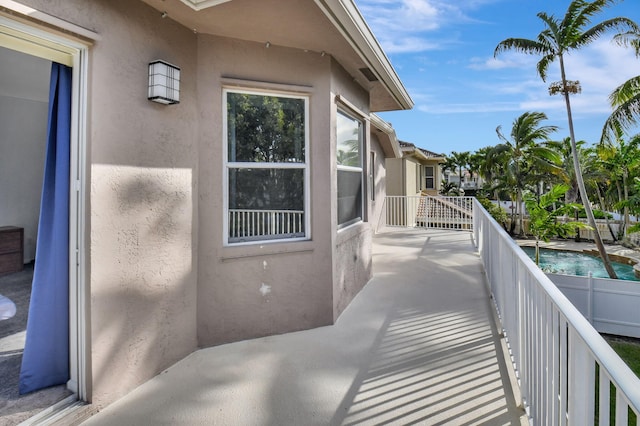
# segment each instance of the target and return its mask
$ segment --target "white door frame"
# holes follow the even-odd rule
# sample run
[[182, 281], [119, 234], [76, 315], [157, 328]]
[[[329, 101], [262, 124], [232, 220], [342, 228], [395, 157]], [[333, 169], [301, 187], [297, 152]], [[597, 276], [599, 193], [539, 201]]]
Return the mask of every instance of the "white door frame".
[[69, 269], [70, 379], [66, 386], [82, 401], [90, 401], [90, 360], [88, 320], [89, 304], [89, 289], [86, 278], [87, 262], [85, 244], [85, 226], [87, 190], [86, 154], [87, 136], [87, 98], [88, 52], [90, 44], [78, 38], [64, 36], [32, 22], [34, 17], [43, 22], [56, 25], [65, 30], [87, 37], [90, 32], [74, 25], [34, 10], [10, 0], [0, 0], [0, 6], [14, 11], [16, 15], [8, 15], [0, 14], [0, 44], [23, 52], [72, 66], [72, 97], [70, 167], [70, 226]]

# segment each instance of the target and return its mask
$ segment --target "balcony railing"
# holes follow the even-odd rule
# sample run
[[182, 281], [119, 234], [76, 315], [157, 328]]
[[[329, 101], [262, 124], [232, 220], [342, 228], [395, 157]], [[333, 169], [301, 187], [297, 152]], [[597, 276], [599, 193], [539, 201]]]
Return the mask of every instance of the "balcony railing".
[[386, 225], [402, 227], [420, 227], [442, 229], [462, 229], [471, 230], [473, 223], [473, 197], [447, 197], [421, 196], [387, 196], [385, 200], [386, 206]]
[[494, 301], [509, 347], [525, 405], [533, 424], [570, 425], [593, 425], [598, 417], [600, 425], [610, 424], [610, 418], [615, 417], [615, 425], [639, 424], [640, 400], [640, 381], [600, 335], [550, 280], [530, 259], [476, 201], [474, 205], [473, 229], [475, 241], [483, 263]]
[[305, 226], [304, 211], [288, 210], [263, 210], [229, 209], [229, 241], [233, 242], [237, 241], [267, 239], [301, 236], [305, 235]]

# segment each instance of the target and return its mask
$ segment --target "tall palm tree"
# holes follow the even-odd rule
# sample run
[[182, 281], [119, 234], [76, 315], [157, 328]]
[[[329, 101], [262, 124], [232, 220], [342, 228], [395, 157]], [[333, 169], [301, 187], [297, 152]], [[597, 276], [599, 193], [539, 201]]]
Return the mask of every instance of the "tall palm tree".
[[[605, 123], [602, 134], [601, 141], [609, 141], [618, 137], [625, 130], [640, 122], [640, 75], [630, 79], [615, 89], [608, 98], [614, 110]], [[626, 33], [616, 35], [615, 39], [622, 45], [627, 46], [631, 46], [635, 51], [636, 57], [640, 57], [640, 32], [635, 32], [631, 31]]]
[[452, 161], [459, 170], [458, 177], [459, 177], [458, 184], [458, 192], [460, 195], [461, 191], [460, 191], [462, 184], [462, 178], [463, 168], [466, 168], [468, 165], [470, 157], [470, 152], [468, 151], [460, 152], [452, 151], [451, 156]]
[[636, 136], [625, 142], [622, 138], [618, 139], [616, 143], [601, 144], [598, 148], [598, 153], [601, 160], [614, 179], [618, 190], [618, 207], [621, 207], [624, 220], [624, 233], [626, 233], [630, 226], [629, 210], [630, 186], [635, 174], [640, 166], [640, 136]]
[[587, 195], [580, 167], [576, 144], [570, 101], [570, 95], [581, 92], [579, 82], [567, 80], [565, 70], [564, 57], [572, 51], [585, 46], [607, 32], [612, 30], [620, 34], [638, 31], [638, 27], [632, 20], [622, 17], [612, 18], [593, 25], [586, 29], [594, 16], [603, 11], [605, 7], [613, 5], [616, 0], [573, 0], [569, 5], [565, 15], [561, 20], [544, 12], [536, 14], [542, 20], [545, 27], [535, 40], [520, 38], [508, 38], [499, 43], [495, 49], [494, 56], [504, 51], [511, 50], [542, 56], [537, 65], [537, 71], [542, 80], [546, 81], [549, 65], [558, 59], [562, 81], [551, 84], [549, 89], [550, 95], [561, 93], [564, 97], [567, 113], [572, 150], [572, 156], [580, 193], [590, 225], [594, 230], [594, 236], [597, 247], [606, 269], [611, 278], [617, 278], [605, 249], [600, 235], [597, 229], [594, 216]]
[[480, 160], [478, 172], [484, 181], [483, 190], [494, 193], [492, 196], [494, 200], [500, 200], [499, 191], [501, 188], [499, 181], [500, 177], [504, 175], [504, 165], [506, 161], [501, 153], [496, 151], [494, 146], [489, 146], [479, 149], [476, 154]]
[[507, 175], [512, 177], [511, 181], [515, 184], [516, 200], [516, 210], [519, 214], [520, 233], [524, 233], [523, 220], [523, 213], [520, 209], [523, 201], [522, 195], [525, 185], [529, 181], [527, 177], [531, 174], [532, 169], [552, 171], [560, 160], [556, 152], [539, 143], [549, 140], [549, 135], [557, 130], [557, 126], [541, 125], [542, 121], [548, 118], [543, 112], [526, 112], [514, 120], [509, 139], [505, 137], [500, 126], [495, 130], [502, 143], [493, 148], [496, 154], [504, 153], [507, 159], [506, 168]]

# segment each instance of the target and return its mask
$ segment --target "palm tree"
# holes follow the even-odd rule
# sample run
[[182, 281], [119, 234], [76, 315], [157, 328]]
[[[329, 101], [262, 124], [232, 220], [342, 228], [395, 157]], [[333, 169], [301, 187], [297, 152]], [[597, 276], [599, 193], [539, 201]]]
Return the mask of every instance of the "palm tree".
[[514, 186], [516, 197], [516, 210], [519, 214], [520, 233], [524, 233], [523, 216], [521, 209], [523, 191], [531, 173], [532, 169], [545, 170], [552, 170], [556, 167], [560, 160], [556, 152], [539, 143], [549, 139], [549, 135], [557, 130], [557, 126], [544, 126], [540, 123], [548, 118], [543, 112], [526, 112], [514, 120], [509, 139], [504, 136], [500, 125], [496, 130], [498, 136], [503, 142], [494, 148], [494, 154], [499, 156], [502, 152], [506, 158], [506, 174], [509, 180]]
[[503, 185], [500, 182], [500, 178], [505, 174], [504, 167], [506, 161], [503, 154], [496, 151], [494, 146], [488, 146], [477, 150], [476, 155], [479, 162], [478, 168], [478, 172], [484, 181], [482, 190], [488, 193], [493, 193], [492, 196], [494, 200], [500, 200], [499, 192]]
[[618, 192], [618, 207], [622, 207], [625, 234], [630, 227], [629, 210], [629, 195], [630, 185], [633, 180], [633, 173], [636, 172], [640, 164], [640, 153], [639, 149], [640, 143], [640, 136], [637, 136], [626, 142], [621, 138], [615, 143], [600, 144], [598, 151], [599, 157], [605, 166], [610, 172], [615, 181]]
[[458, 186], [458, 192], [460, 195], [461, 191], [460, 191], [462, 184], [462, 177], [463, 168], [467, 167], [469, 162], [470, 156], [470, 151], [459, 152], [453, 151], [450, 157], [453, 164], [458, 168], [459, 172], [458, 177], [459, 177]]
[[[561, 171], [557, 176], [559, 181], [569, 186], [565, 196], [567, 202], [576, 203], [580, 198], [575, 170], [573, 166], [571, 139], [568, 136], [560, 141], [549, 141], [545, 145], [558, 153], [561, 158]], [[578, 151], [578, 156], [580, 160], [581, 169], [584, 177], [584, 170], [587, 159], [587, 151], [584, 149], [585, 141], [576, 141], [576, 147]]]
[[[605, 123], [602, 134], [601, 141], [609, 141], [614, 138], [619, 137], [623, 130], [627, 130], [640, 121], [640, 75], [631, 78], [613, 91], [609, 97], [609, 100], [614, 110]], [[636, 57], [640, 57], [640, 32], [635, 32], [631, 31], [626, 33], [616, 35], [615, 39], [622, 45], [627, 46], [631, 46], [635, 51]]]
[[535, 252], [535, 263], [539, 266], [539, 241], [548, 242], [550, 238], [555, 236], [566, 237], [570, 234], [577, 228], [590, 228], [586, 225], [579, 222], [559, 222], [557, 218], [581, 207], [580, 205], [569, 203], [562, 204], [559, 208], [555, 208], [556, 204], [566, 193], [569, 189], [569, 186], [565, 184], [559, 184], [552, 187], [547, 193], [541, 194], [539, 198], [534, 197], [531, 193], [525, 194], [524, 201], [530, 216], [530, 230], [536, 239]]
[[594, 228], [594, 236], [597, 247], [606, 269], [611, 278], [617, 278], [616, 274], [612, 267], [596, 225], [594, 216], [587, 195], [580, 167], [577, 150], [570, 103], [570, 95], [581, 91], [579, 82], [567, 80], [565, 71], [564, 58], [566, 54], [585, 46], [596, 39], [607, 31], [614, 30], [619, 34], [638, 32], [638, 26], [630, 19], [621, 17], [613, 18], [603, 21], [585, 29], [591, 22], [592, 17], [600, 12], [606, 7], [614, 4], [615, 0], [574, 0], [569, 4], [566, 14], [562, 20], [542, 12], [536, 14], [543, 22], [545, 27], [535, 40], [519, 38], [509, 38], [499, 43], [495, 49], [494, 56], [504, 51], [513, 50], [529, 54], [541, 55], [542, 57], [537, 64], [537, 71], [542, 80], [546, 81], [548, 67], [557, 59], [560, 67], [561, 81], [551, 84], [549, 89], [550, 95], [561, 93], [564, 97], [567, 113], [572, 150], [572, 156], [580, 193], [590, 225]]

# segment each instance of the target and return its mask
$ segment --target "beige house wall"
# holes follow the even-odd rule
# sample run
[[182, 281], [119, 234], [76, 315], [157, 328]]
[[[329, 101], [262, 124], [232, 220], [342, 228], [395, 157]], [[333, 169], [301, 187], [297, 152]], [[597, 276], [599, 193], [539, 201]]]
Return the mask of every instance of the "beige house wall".
[[[373, 170], [373, 188], [370, 187], [368, 193], [368, 199], [370, 215], [370, 221], [373, 231], [376, 232], [386, 221], [385, 210], [384, 212], [385, 197], [388, 193], [385, 189], [385, 183], [387, 180], [387, 175], [385, 165], [385, 157], [384, 152], [377, 137], [374, 132], [371, 132], [369, 156], [368, 161]], [[371, 170], [367, 175], [367, 182], [371, 182]], [[370, 163], [372, 161], [371, 156], [373, 152], [373, 164]], [[373, 192], [373, 198], [371, 195]]]
[[385, 161], [386, 177], [385, 182], [387, 195], [400, 196], [405, 195], [403, 183], [404, 179], [404, 158], [387, 158]]
[[[87, 245], [86, 286], [90, 297], [89, 352], [91, 399], [96, 409], [109, 404], [200, 347], [331, 324], [371, 277], [371, 229], [381, 208], [384, 178], [384, 155], [377, 141], [369, 138], [370, 128], [367, 120], [363, 199], [371, 208], [361, 223], [338, 230], [336, 212], [335, 114], [337, 94], [368, 116], [369, 94], [328, 55], [311, 55], [305, 51], [195, 33], [141, 2], [126, 0], [21, 0], [22, 3], [96, 32], [100, 37], [89, 50], [87, 173]], [[301, 93], [309, 96], [310, 128], [310, 192], [311, 237], [309, 241], [224, 246], [222, 88], [227, 86]], [[146, 100], [149, 61], [163, 59], [181, 67], [180, 104], [164, 106]], [[376, 152], [376, 203], [368, 201], [368, 152]]]
[[[141, 3], [127, 0], [70, 0], [52, 2], [47, 0], [24, 0], [22, 3], [96, 32], [101, 36], [89, 50], [87, 179], [90, 183], [87, 210], [87, 286], [90, 292], [90, 352], [92, 400], [97, 408], [117, 399], [196, 349], [197, 205], [198, 132], [193, 123], [198, 121], [196, 80], [197, 70], [196, 35], [188, 29], [160, 16], [155, 10]], [[170, 108], [146, 100], [148, 63], [158, 57], [176, 64], [182, 68], [181, 103]]]
[[[267, 335], [311, 328], [332, 323], [332, 284], [331, 280], [332, 244], [331, 238], [332, 204], [326, 201], [331, 198], [334, 166], [330, 160], [330, 114], [332, 106], [329, 94], [330, 56], [310, 55], [300, 50], [282, 48], [232, 39], [201, 35], [198, 40], [199, 73], [198, 77], [200, 124], [199, 272], [198, 277], [198, 340], [202, 347]], [[310, 147], [309, 158], [311, 165], [311, 241], [251, 244], [224, 247], [223, 222], [223, 154], [222, 111], [223, 103], [222, 88], [226, 85], [257, 89], [264, 88], [307, 93], [310, 98]]]
[[404, 184], [405, 184], [404, 190], [406, 195], [410, 196], [419, 195], [420, 191], [419, 181], [420, 177], [420, 164], [412, 158], [404, 158], [405, 164], [404, 168], [405, 174]]
[[[371, 277], [372, 273], [371, 254], [371, 246], [372, 228], [370, 222], [372, 213], [363, 208], [363, 221], [342, 229], [338, 229], [337, 218], [337, 165], [335, 160], [336, 156], [336, 136], [334, 130], [330, 134], [332, 163], [331, 170], [331, 183], [332, 191], [330, 195], [332, 209], [331, 213], [333, 246], [333, 318], [334, 322], [357, 293], [361, 290]], [[369, 100], [368, 93], [358, 85], [353, 83], [353, 78], [336, 62], [332, 60], [331, 77], [331, 94], [347, 101], [349, 105], [334, 102], [332, 109], [332, 121], [331, 130], [335, 128], [335, 116], [339, 108], [363, 120], [365, 124], [364, 134], [365, 144], [362, 151], [365, 157], [368, 155], [370, 144], [370, 126], [367, 120]], [[367, 159], [363, 158], [363, 205], [367, 206], [368, 183], [366, 178], [368, 173]], [[350, 105], [367, 116], [358, 117], [358, 111], [349, 110]]]
[[[386, 195], [411, 196], [419, 195], [423, 189], [427, 194], [435, 196], [439, 194], [439, 190], [443, 179], [440, 167], [437, 160], [418, 160], [416, 157], [407, 156], [397, 159], [386, 158]], [[435, 167], [435, 188], [432, 190], [425, 190], [425, 180], [424, 165], [431, 165]]]

